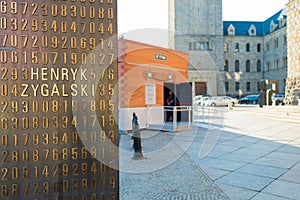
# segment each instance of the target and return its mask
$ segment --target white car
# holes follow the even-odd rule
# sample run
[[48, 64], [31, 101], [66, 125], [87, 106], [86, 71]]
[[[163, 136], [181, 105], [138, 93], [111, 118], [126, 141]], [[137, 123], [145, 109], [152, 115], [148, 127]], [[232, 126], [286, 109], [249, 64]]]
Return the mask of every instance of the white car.
[[198, 104], [202, 101], [200, 100], [204, 97], [202, 95], [198, 95], [194, 97], [193, 101], [193, 105], [197, 105], [195, 106], [200, 105]]
[[282, 105], [284, 100], [285, 95], [283, 94], [274, 94], [276, 93], [272, 94], [271, 98], [272, 102], [273, 102], [277, 105], [280, 104], [278, 105]]
[[194, 99], [194, 105], [198, 106], [202, 106], [206, 105], [204, 104], [206, 100], [207, 100], [212, 97], [204, 96], [200, 95], [202, 96], [196, 96]]
[[237, 102], [238, 100], [234, 98], [227, 96], [215, 96], [217, 97], [212, 97], [206, 100], [204, 103], [205, 106], [228, 106], [230, 103], [233, 107]]

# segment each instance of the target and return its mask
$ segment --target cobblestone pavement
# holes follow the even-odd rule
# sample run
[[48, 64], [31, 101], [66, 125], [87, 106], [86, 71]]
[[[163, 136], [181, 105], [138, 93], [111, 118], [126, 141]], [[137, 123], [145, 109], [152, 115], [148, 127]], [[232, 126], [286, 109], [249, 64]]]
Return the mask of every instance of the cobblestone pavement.
[[[121, 200], [168, 199], [180, 199], [184, 200], [193, 199], [271, 200], [300, 200], [300, 107], [265, 107], [261, 109], [256, 106], [238, 106], [226, 112], [224, 116], [216, 115], [212, 112], [204, 118], [196, 113], [196, 129], [175, 133], [145, 130], [141, 132], [144, 160], [132, 160], [133, 154], [131, 135], [122, 135], [120, 143], [120, 194]], [[204, 144], [209, 151], [204, 156], [199, 153]], [[217, 127], [221, 127], [221, 132]]]
[[[157, 149], [163, 148], [164, 145], [167, 145], [174, 140], [174, 133], [150, 131], [141, 131], [142, 138], [144, 134], [144, 138], [142, 141], [143, 151], [145, 158], [141, 160], [136, 160], [132, 159], [133, 153], [131, 135], [122, 135], [120, 143], [121, 148], [129, 153], [120, 156], [121, 163], [120, 180], [120, 200], [129, 200], [133, 199], [138, 200], [158, 199], [175, 200], [184, 200], [217, 199], [224, 200], [228, 198], [218, 187], [205, 173], [198, 165], [194, 163], [184, 151], [180, 151], [180, 144], [176, 147], [177, 143], [171, 148], [178, 153], [169, 156], [162, 154], [159, 156], [151, 154], [153, 152]], [[154, 161], [158, 159], [169, 159], [169, 163], [158, 164], [152, 162], [158, 162], [163, 163], [160, 161]], [[172, 154], [167, 148], [166, 153]], [[127, 172], [121, 170], [122, 168], [127, 170]], [[142, 167], [145, 171], [140, 171]], [[147, 168], [150, 166], [154, 168]], [[174, 157], [171, 160], [170, 157]]]

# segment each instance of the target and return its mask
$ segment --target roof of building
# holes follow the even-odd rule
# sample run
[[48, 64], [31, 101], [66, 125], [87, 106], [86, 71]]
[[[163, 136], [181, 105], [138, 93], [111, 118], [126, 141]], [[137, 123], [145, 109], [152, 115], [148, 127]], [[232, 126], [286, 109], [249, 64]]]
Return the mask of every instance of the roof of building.
[[249, 36], [248, 31], [248, 30], [252, 24], [253, 25], [256, 27], [256, 36], [263, 36], [263, 22], [256, 22], [238, 21], [224, 21], [223, 24], [224, 30], [224, 35], [228, 35], [228, 33], [227, 31], [230, 25], [233, 25], [235, 29], [235, 36]]
[[246, 21], [224, 21], [223, 24], [223, 31], [225, 36], [228, 36], [228, 29], [230, 25], [233, 25], [235, 29], [235, 36], [249, 36], [249, 35], [248, 31], [251, 26], [254, 25], [256, 29], [256, 36], [263, 36], [268, 35], [271, 31], [270, 27], [273, 21], [274, 27], [272, 31], [272, 32], [281, 28], [283, 28], [279, 26], [279, 22], [281, 18], [286, 19], [286, 13], [285, 9], [283, 9], [278, 12], [266, 20], [262, 22]]

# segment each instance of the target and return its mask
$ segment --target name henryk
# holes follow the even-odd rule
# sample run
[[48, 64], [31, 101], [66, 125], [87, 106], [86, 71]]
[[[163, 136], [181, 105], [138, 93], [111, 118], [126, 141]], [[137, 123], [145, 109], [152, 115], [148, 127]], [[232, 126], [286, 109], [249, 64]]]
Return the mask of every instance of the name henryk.
[[73, 81], [77, 80], [78, 81], [82, 81], [93, 80], [97, 78], [96, 74], [100, 74], [95, 70], [97, 69], [90, 68], [92, 69], [84, 68], [75, 69], [71, 68], [49, 68], [43, 67], [45, 68], [31, 68], [29, 74], [30, 72], [29, 76], [31, 80], [42, 81], [69, 81], [69, 80]]

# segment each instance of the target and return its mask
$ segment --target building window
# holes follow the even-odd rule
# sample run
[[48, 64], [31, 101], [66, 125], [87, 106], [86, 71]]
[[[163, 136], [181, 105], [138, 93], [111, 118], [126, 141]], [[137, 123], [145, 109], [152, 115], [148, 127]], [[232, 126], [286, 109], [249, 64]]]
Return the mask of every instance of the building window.
[[250, 52], [250, 43], [247, 43], [246, 46], [246, 52]]
[[271, 32], [275, 31], [278, 26], [278, 24], [277, 24], [272, 20], [270, 24], [270, 32]]
[[209, 50], [210, 46], [210, 43], [208, 42], [200, 41], [202, 42], [198, 41], [200, 42], [194, 42], [189, 44], [189, 49], [192, 50]]
[[228, 52], [228, 43], [224, 43], [224, 52]]
[[270, 71], [270, 62], [267, 62], [266, 65], [266, 71]]
[[246, 72], [250, 72], [250, 60], [247, 60], [246, 63]]
[[279, 67], [279, 59], [274, 59], [274, 69], [278, 69]]
[[287, 62], [287, 57], [283, 57], [283, 67], [287, 67], [287, 64], [288, 60]]
[[261, 61], [259, 59], [257, 62], [257, 72], [261, 72]]
[[227, 30], [227, 34], [232, 36], [235, 35], [235, 28], [231, 23]]
[[237, 59], [235, 62], [235, 72], [239, 72], [240, 71], [239, 68], [239, 61]]
[[251, 90], [251, 83], [249, 82], [246, 83], [246, 88], [249, 93]]
[[261, 52], [261, 44], [259, 42], [257, 45], [257, 52]]
[[240, 83], [239, 82], [235, 82], [235, 89], [237, 92], [240, 88]]
[[267, 52], [268, 50], [269, 52], [269, 42], [266, 42], [265, 47]]
[[201, 48], [202, 50], [205, 49], [205, 42], [201, 42]]
[[280, 28], [284, 26], [285, 26], [286, 22], [286, 20], [282, 15], [279, 20], [279, 26]]
[[248, 30], [248, 34], [251, 36], [255, 36], [256, 34], [256, 27], [252, 24]]
[[229, 69], [228, 64], [229, 66], [228, 62], [229, 64], [228, 60], [225, 60], [224, 63], [224, 71], [227, 72], [229, 71], [228, 67]]
[[196, 49], [199, 50], [201, 49], [201, 44], [202, 43], [198, 42], [196, 44]]
[[285, 34], [283, 37], [283, 43], [286, 44], [287, 42], [287, 36]]
[[229, 91], [229, 83], [227, 82], [225, 82], [225, 90], [228, 91]]
[[239, 52], [239, 43], [235, 43], [234, 48], [235, 52]]
[[278, 48], [278, 38], [277, 38], [275, 39], [274, 40], [274, 48]]
[[205, 49], [208, 50], [209, 50], [209, 42], [205, 42]]
[[237, 59], [235, 62], [235, 72], [239, 72], [240, 71], [239, 68], [239, 61]]

